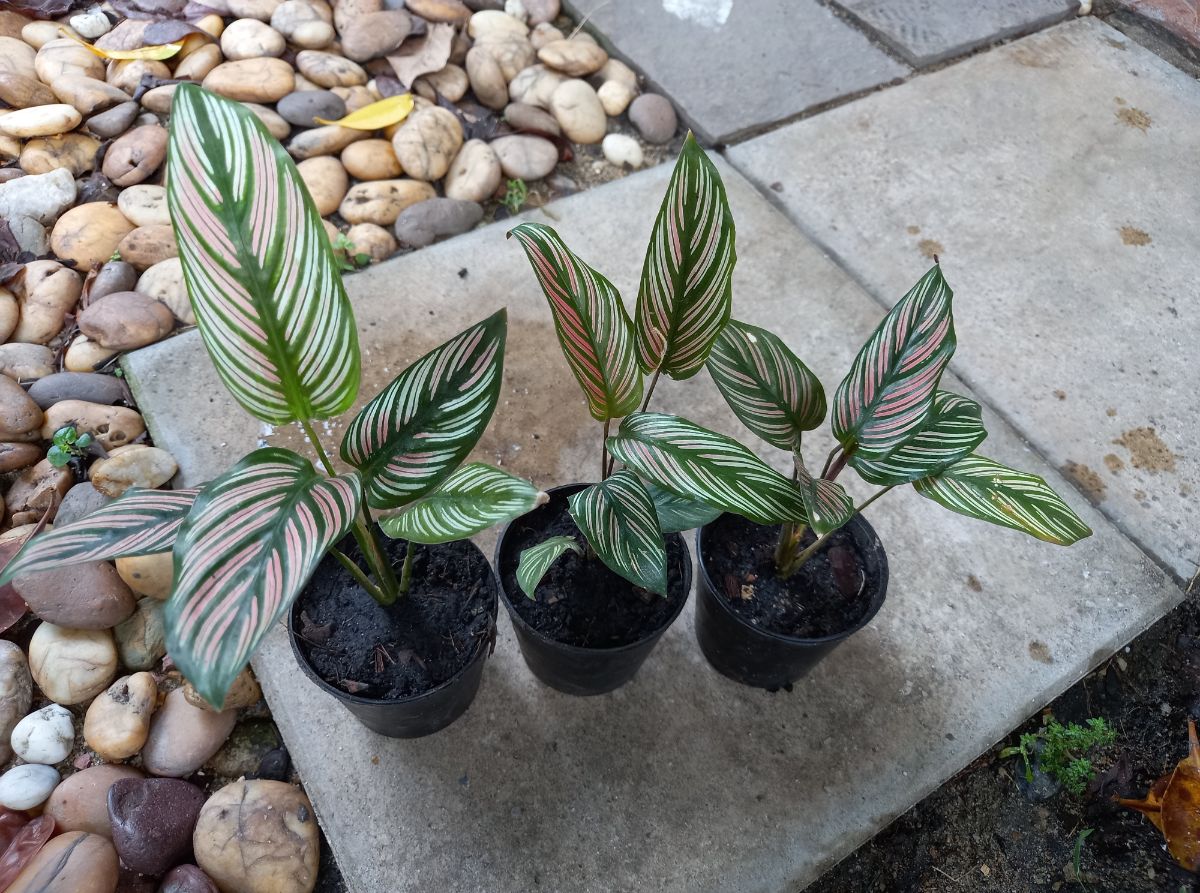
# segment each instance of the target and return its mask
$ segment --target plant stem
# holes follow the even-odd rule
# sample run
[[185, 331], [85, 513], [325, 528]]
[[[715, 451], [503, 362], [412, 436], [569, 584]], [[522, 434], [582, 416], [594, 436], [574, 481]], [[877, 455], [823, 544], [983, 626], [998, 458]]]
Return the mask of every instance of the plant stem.
[[[371, 531], [371, 519], [364, 500], [351, 532], [378, 584], [368, 587], [364, 586], [376, 601], [384, 605], [392, 604], [396, 600], [399, 590], [395, 575], [387, 559]], [[329, 477], [335, 477], [337, 472], [309, 420], [300, 420], [300, 424], [312, 444], [322, 468]]]
[[823, 476], [827, 480], [832, 481], [836, 479], [847, 463], [854, 449], [849, 450], [843, 450], [836, 458]]
[[347, 555], [336, 548], [331, 548], [331, 552], [338, 561], [371, 596], [378, 602], [384, 602], [385, 597], [379, 589], [369, 578]]
[[[807, 529], [807, 524], [801, 524], [794, 522], [787, 522], [782, 524], [774, 555], [774, 559], [777, 570], [787, 564], [788, 556], [794, 552]], [[792, 483], [798, 486], [800, 471], [803, 461], [799, 448], [799, 443], [793, 454], [793, 466]]]
[[661, 369], [657, 369], [654, 374], [647, 391], [640, 411], [642, 412], [646, 412], [661, 374]]
[[611, 474], [612, 468], [608, 454], [606, 445], [610, 434], [611, 419], [605, 419], [603, 426], [601, 461], [601, 476], [600, 480], [603, 481]]
[[828, 472], [836, 455], [842, 448], [840, 444], [832, 449], [828, 455], [821, 472], [821, 476], [823, 479]]
[[415, 542], [408, 541], [402, 567], [399, 585], [399, 594], [402, 596], [407, 596], [411, 585], [412, 570], [413, 560], [415, 552]]
[[[813, 556], [816, 552], [820, 550], [839, 528], [835, 528], [820, 537], [808, 547], [801, 552], [784, 567], [780, 569], [780, 575], [784, 580], [791, 576]], [[874, 502], [894, 487], [888, 486], [878, 491], [860, 505], [856, 507], [851, 517], [862, 512]]]

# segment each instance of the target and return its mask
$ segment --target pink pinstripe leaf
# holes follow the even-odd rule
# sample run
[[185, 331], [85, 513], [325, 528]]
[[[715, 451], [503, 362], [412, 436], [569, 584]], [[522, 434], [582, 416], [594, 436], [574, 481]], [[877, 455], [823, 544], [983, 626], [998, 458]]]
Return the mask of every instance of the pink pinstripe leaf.
[[74, 564], [159, 553], [171, 549], [179, 529], [195, 500], [199, 489], [188, 489], [175, 491], [134, 489], [113, 502], [72, 523], [45, 531], [31, 539], [0, 575], [0, 586], [19, 576]]
[[362, 471], [369, 506], [387, 509], [407, 505], [436, 489], [462, 462], [480, 439], [495, 409], [500, 392], [506, 336], [507, 311], [501, 310], [442, 344], [409, 366], [359, 412], [347, 429], [341, 445], [341, 458]]
[[509, 233], [521, 243], [550, 305], [559, 341], [568, 364], [583, 390], [592, 416], [599, 421], [622, 417], [638, 408], [642, 395], [642, 380], [634, 352], [632, 325], [618, 292], [609, 281], [570, 252], [554, 229], [538, 224], [522, 223]]
[[832, 430], [845, 450], [866, 460], [882, 460], [926, 424], [942, 374], [956, 347], [951, 306], [953, 293], [946, 283], [939, 266], [935, 265], [889, 312], [859, 352], [849, 373], [839, 386], [834, 399]]
[[734, 221], [728, 205], [724, 185], [717, 169], [689, 132], [681, 151], [653, 229], [645, 258], [636, 310], [636, 343], [641, 369], [647, 373], [660, 370], [674, 379], [687, 379], [702, 369], [715, 340], [729, 318], [731, 309], [731, 279], [736, 259]]
[[225, 386], [240, 404], [255, 417], [274, 424], [336, 415], [352, 405], [359, 383], [359, 351], [354, 320], [322, 221], [291, 159], [249, 109], [190, 84], [179, 85], [172, 106], [167, 168], [168, 204], [187, 288], [204, 343]]
[[972, 400], [940, 389], [935, 395], [933, 406], [924, 425], [883, 459], [867, 461], [856, 453], [851, 455], [849, 463], [864, 479], [873, 484], [894, 486], [936, 475], [970, 454], [987, 437], [979, 404]]
[[209, 703], [220, 707], [230, 686], [264, 636], [300, 592], [326, 551], [350, 529], [360, 504], [361, 482], [357, 472], [326, 479], [317, 473], [308, 461], [284, 449], [266, 448], [255, 451], [202, 490], [180, 530], [174, 548], [175, 570], [172, 593], [165, 610], [168, 650], [179, 669]]
[[663, 596], [667, 594], [667, 555], [664, 537], [660, 527], [653, 498], [632, 471], [623, 470], [569, 497], [569, 511], [576, 524], [601, 560], [613, 571], [633, 584]]
[[850, 520], [854, 513], [853, 502], [843, 488], [835, 482], [812, 476], [797, 455], [796, 462], [796, 484], [806, 509], [809, 525], [817, 535], [823, 535], [841, 527]]

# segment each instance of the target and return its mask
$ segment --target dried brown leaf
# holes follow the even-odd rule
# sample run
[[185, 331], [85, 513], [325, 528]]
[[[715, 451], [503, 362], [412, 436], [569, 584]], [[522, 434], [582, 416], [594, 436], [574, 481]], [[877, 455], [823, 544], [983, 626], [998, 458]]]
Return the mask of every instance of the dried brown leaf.
[[387, 57], [400, 82], [406, 89], [410, 89], [415, 80], [422, 75], [439, 71], [445, 67], [450, 57], [455, 30], [452, 25], [444, 24], [430, 25], [425, 35], [407, 39], [397, 52]]

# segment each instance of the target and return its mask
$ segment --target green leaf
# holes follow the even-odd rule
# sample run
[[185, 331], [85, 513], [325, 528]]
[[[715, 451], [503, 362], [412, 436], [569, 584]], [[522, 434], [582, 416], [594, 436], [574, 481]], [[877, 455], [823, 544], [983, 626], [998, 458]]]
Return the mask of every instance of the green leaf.
[[184, 83], [175, 92], [172, 107], [166, 178], [168, 203], [185, 280], [201, 335], [220, 377], [234, 398], [253, 416], [273, 424], [333, 416], [350, 408], [357, 393], [360, 374], [358, 340], [353, 316], [322, 221], [293, 161], [245, 106]]
[[772, 445], [791, 452], [799, 451], [803, 432], [817, 428], [826, 415], [826, 400], [820, 381], [778, 337], [766, 330], [731, 319], [714, 343], [707, 367], [715, 383], [734, 413], [750, 430]]
[[540, 224], [522, 223], [509, 233], [521, 243], [550, 305], [559, 342], [569, 366], [584, 392], [592, 416], [599, 421], [621, 417], [638, 409], [642, 396], [642, 380], [634, 351], [632, 325], [616, 287], [572, 253], [553, 229]]
[[549, 498], [528, 481], [482, 463], [471, 463], [455, 471], [434, 491], [401, 514], [382, 518], [379, 525], [389, 537], [427, 544], [437, 544], [467, 538], [498, 523], [511, 520], [546, 502]]
[[805, 522], [807, 518], [800, 494], [791, 481], [767, 465], [746, 448], [732, 439], [675, 416], [655, 413], [637, 413], [624, 418], [617, 435], [608, 440], [608, 448], [611, 454], [650, 481], [681, 496], [706, 503], [721, 510], [741, 515], [761, 524]]
[[1018, 471], [981, 456], [971, 454], [935, 476], [916, 481], [914, 486], [918, 493], [958, 513], [1023, 532], [1050, 543], [1068, 545], [1091, 535], [1092, 531], [1039, 476]]
[[357, 472], [325, 479], [304, 458], [284, 449], [266, 448], [251, 453], [228, 472], [209, 483], [198, 496], [175, 541], [173, 591], [165, 609], [168, 650], [176, 665], [206, 701], [219, 709], [230, 686], [264, 636], [289, 607], [329, 548], [350, 529], [359, 507], [361, 487]]
[[854, 513], [854, 504], [843, 488], [836, 482], [819, 478], [813, 478], [801, 461], [797, 458], [796, 465], [797, 487], [804, 503], [809, 525], [817, 535], [822, 535], [838, 529], [850, 520]]
[[500, 392], [507, 327], [506, 310], [500, 311], [435, 348], [403, 371], [358, 413], [347, 429], [339, 451], [343, 460], [363, 471], [368, 505], [384, 509], [402, 507], [433, 491], [465, 460], [484, 432], [496, 406]]
[[634, 473], [623, 469], [605, 480], [571, 496], [569, 502], [571, 516], [600, 559], [613, 571], [636, 586], [649, 590], [665, 597], [667, 593], [667, 556], [664, 537], [658, 523], [654, 502]]
[[734, 221], [728, 205], [725, 189], [718, 170], [689, 132], [679, 156], [650, 238], [644, 263], [636, 310], [636, 342], [641, 369], [647, 373], [660, 370], [675, 379], [688, 379], [703, 367], [714, 341], [731, 316], [731, 279], [736, 259]]
[[516, 577], [519, 585], [529, 599], [535, 599], [537, 586], [552, 564], [568, 550], [582, 556], [584, 551], [571, 536], [557, 536], [521, 552]]
[[954, 351], [956, 344], [951, 309], [952, 293], [936, 264], [890, 311], [857, 355], [848, 375], [838, 387], [834, 400], [831, 429], [844, 449], [872, 461], [883, 460], [925, 425], [942, 374]]
[[975, 401], [940, 389], [935, 395], [932, 408], [925, 425], [883, 458], [878, 460], [867, 459], [856, 452], [850, 455], [849, 464], [867, 481], [877, 485], [892, 486], [907, 483], [938, 474], [943, 470], [968, 455], [986, 439], [987, 433], [983, 425], [981, 408]]
[[19, 576], [81, 563], [159, 553], [170, 549], [183, 522], [198, 494], [199, 489], [165, 490], [131, 489], [119, 498], [72, 523], [41, 532], [32, 538], [0, 574], [0, 586]]
[[704, 526], [714, 520], [722, 514], [722, 510], [705, 504], [697, 500], [681, 496], [651, 482], [643, 482], [654, 503], [661, 530], [665, 534], [685, 531]]

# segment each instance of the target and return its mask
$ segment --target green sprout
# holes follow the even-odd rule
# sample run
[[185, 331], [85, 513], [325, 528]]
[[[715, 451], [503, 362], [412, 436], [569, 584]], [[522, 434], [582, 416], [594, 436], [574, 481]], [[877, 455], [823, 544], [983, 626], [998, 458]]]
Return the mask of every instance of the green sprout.
[[80, 432], [72, 425], [67, 425], [57, 430], [52, 437], [52, 445], [47, 454], [48, 461], [55, 467], [64, 467], [74, 460], [82, 457], [93, 441], [92, 434], [85, 432]]
[[507, 208], [511, 214], [516, 215], [524, 204], [528, 196], [528, 188], [524, 180], [519, 178], [507, 180], [507, 191], [502, 203]]
[[[1033, 782], [1032, 757], [1036, 756], [1042, 770], [1075, 796], [1081, 795], [1095, 775], [1095, 769], [1087, 754], [1095, 748], [1113, 744], [1117, 735], [1105, 719], [1097, 717], [1089, 718], [1083, 727], [1073, 722], [1065, 726], [1051, 716], [1037, 733], [1025, 733], [1020, 736], [1018, 745], [1003, 749], [1000, 754], [1001, 758], [1020, 756], [1024, 762], [1026, 782]], [[1041, 754], [1036, 751], [1041, 742]]]
[[1087, 890], [1082, 878], [1083, 877], [1081, 865], [1083, 847], [1086, 840], [1094, 831], [1094, 828], [1086, 828], [1081, 830], [1076, 839], [1073, 849], [1072, 865], [1074, 874], [1074, 880]]
[[353, 272], [368, 265], [371, 259], [369, 254], [357, 251], [355, 243], [344, 233], [339, 233], [332, 244], [336, 260], [341, 272]]

